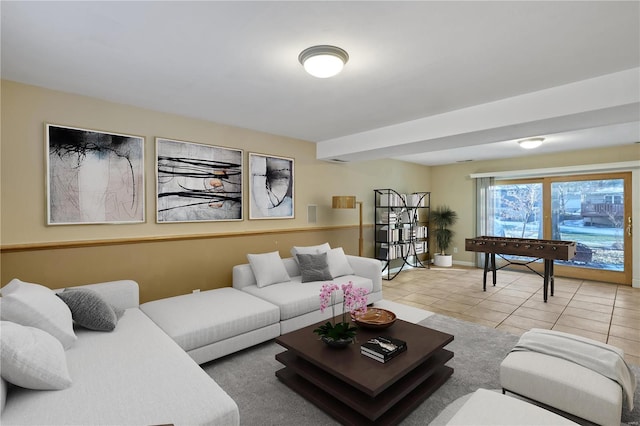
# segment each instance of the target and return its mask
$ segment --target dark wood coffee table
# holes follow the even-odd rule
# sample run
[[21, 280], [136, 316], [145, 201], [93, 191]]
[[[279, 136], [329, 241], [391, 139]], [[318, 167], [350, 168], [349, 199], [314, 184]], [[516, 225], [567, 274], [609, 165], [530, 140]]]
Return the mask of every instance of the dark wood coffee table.
[[[398, 319], [391, 327], [381, 330], [359, 328], [357, 335], [357, 342], [344, 349], [329, 348], [312, 331], [325, 321], [280, 336], [274, 341], [288, 350], [276, 355], [276, 359], [286, 366], [275, 374], [282, 382], [342, 423], [355, 425], [372, 424], [397, 424], [444, 383], [453, 374], [453, 369], [444, 364], [453, 357], [453, 353], [443, 348], [455, 338], [448, 334], [403, 321]], [[407, 341], [407, 350], [386, 363], [381, 363], [360, 354], [360, 344], [378, 335], [386, 335]]]

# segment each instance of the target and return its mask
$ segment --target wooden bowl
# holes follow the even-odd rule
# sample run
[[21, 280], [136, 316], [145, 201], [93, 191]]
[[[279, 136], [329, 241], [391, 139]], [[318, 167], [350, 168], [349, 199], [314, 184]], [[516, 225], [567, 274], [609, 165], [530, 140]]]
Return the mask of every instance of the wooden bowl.
[[393, 312], [379, 308], [369, 308], [366, 313], [358, 315], [354, 314], [351, 315], [353, 321], [358, 325], [364, 328], [379, 329], [383, 329], [391, 326], [396, 320], [396, 316]]

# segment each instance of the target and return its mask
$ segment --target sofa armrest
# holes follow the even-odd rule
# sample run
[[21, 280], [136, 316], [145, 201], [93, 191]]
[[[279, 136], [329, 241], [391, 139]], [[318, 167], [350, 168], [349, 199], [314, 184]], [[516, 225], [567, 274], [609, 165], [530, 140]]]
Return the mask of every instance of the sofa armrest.
[[[115, 307], [123, 309], [134, 308], [139, 307], [139, 287], [137, 282], [130, 280], [118, 280], [120, 281], [115, 281], [92, 284], [82, 285], [68, 288], [86, 288], [96, 291], [108, 303]], [[63, 290], [55, 290], [59, 292]]]
[[355, 275], [371, 279], [373, 285], [372, 292], [378, 292], [382, 291], [382, 266], [380, 261], [375, 259], [350, 255], [346, 255], [348, 261], [354, 271], [354, 275]]
[[256, 279], [250, 266], [250, 264], [242, 264], [233, 266], [232, 271], [232, 287], [237, 289], [241, 289], [248, 286], [256, 285]]

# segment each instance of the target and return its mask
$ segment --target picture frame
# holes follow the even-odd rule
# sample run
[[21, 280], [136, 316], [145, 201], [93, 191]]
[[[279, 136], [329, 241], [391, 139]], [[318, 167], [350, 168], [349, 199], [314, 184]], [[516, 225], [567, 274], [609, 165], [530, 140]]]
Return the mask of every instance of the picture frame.
[[45, 123], [46, 191], [47, 225], [115, 224], [145, 223], [144, 137], [96, 130]]
[[291, 219], [295, 217], [295, 190], [294, 159], [292, 158], [255, 153], [249, 153], [249, 219]]
[[226, 221], [243, 221], [243, 164], [244, 150], [157, 137], [156, 143], [156, 223]]

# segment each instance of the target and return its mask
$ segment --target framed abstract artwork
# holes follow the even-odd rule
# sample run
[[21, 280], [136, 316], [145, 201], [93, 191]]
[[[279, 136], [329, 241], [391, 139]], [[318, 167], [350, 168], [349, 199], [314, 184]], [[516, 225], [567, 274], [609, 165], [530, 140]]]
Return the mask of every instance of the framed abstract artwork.
[[242, 201], [243, 197], [243, 150], [160, 138], [156, 138], [157, 216], [157, 223], [217, 221], [234, 221], [243, 219]]
[[294, 159], [253, 153], [249, 153], [249, 201], [250, 219], [285, 219], [294, 218]]
[[141, 223], [145, 221], [144, 168], [144, 137], [135, 136], [49, 124], [45, 124], [46, 161], [47, 225], [56, 225], [122, 223]]

